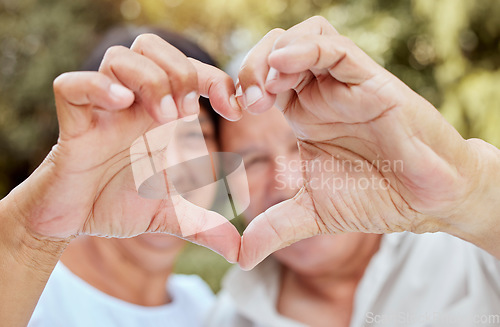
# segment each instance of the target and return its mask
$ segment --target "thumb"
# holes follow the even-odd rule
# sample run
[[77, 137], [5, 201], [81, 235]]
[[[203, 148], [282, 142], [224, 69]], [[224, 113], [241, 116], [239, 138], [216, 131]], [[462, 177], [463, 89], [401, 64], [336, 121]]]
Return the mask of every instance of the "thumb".
[[249, 270], [253, 268], [270, 254], [280, 249], [306, 238], [320, 234], [321, 230], [314, 207], [313, 202], [309, 194], [302, 188], [294, 198], [284, 201], [270, 208], [258, 216], [247, 226], [242, 237], [239, 260], [240, 267], [245, 270]]

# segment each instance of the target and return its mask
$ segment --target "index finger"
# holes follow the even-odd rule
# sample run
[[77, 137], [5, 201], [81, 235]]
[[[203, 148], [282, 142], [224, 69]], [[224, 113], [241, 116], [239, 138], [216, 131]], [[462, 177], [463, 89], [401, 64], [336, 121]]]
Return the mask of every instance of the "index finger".
[[197, 84], [197, 74], [196, 70], [181, 51], [158, 36], [153, 34], [142, 34], [136, 38], [130, 49], [150, 59], [160, 67], [167, 73], [171, 91], [179, 112], [179, 117], [183, 117], [199, 113], [198, 93]]
[[198, 88], [201, 96], [208, 97], [215, 111], [225, 118], [231, 121], [235, 121], [240, 119], [242, 115], [242, 111], [235, 98], [235, 87], [232, 78], [227, 74], [218, 68], [201, 62], [192, 58], [188, 58], [195, 68], [198, 74]]
[[269, 71], [268, 56], [272, 50], [275, 40], [285, 31], [281, 29], [274, 29], [265, 35], [262, 39], [248, 54], [244, 60], [238, 75], [241, 94], [240, 100], [248, 111], [252, 113], [261, 113], [271, 108], [274, 104], [276, 100], [276, 96], [268, 92], [265, 87], [266, 77]]

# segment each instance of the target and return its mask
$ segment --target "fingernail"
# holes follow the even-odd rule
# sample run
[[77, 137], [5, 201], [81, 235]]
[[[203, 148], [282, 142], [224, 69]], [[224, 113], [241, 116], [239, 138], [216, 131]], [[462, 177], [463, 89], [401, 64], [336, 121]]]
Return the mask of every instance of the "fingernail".
[[235, 97], [236, 100], [241, 109], [246, 109], [246, 106], [244, 100], [242, 89], [241, 85], [238, 85], [236, 90]]
[[200, 109], [199, 105], [198, 96], [197, 92], [193, 91], [192, 91], [185, 96], [183, 102], [183, 109], [186, 115], [194, 115], [198, 114]]
[[238, 85], [237, 89], [236, 90], [235, 96], [237, 97], [241, 97], [243, 94], [241, 85]]
[[261, 90], [258, 86], [253, 85], [247, 88], [244, 95], [245, 101], [246, 106], [248, 107], [252, 105], [262, 98], [263, 98], [263, 94]]
[[118, 84], [111, 84], [109, 88], [110, 95], [117, 99], [123, 99], [127, 97], [132, 93], [130, 90], [123, 86]]
[[266, 79], [266, 83], [270, 82], [271, 81], [276, 80], [278, 77], [279, 73], [276, 69], [271, 67], [269, 71]]
[[231, 95], [229, 99], [230, 104], [235, 111], [239, 112], [243, 111], [242, 110], [236, 99], [235, 95]]
[[168, 94], [161, 99], [160, 107], [162, 116], [166, 119], [168, 120], [172, 120], [177, 119], [178, 115], [178, 113], [177, 108], [173, 99], [172, 95]]

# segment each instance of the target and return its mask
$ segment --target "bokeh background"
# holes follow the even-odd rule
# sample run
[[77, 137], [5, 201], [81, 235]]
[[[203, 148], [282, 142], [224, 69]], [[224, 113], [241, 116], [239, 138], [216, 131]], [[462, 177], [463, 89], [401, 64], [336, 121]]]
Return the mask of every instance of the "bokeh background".
[[[77, 70], [107, 29], [120, 24], [155, 24], [183, 33], [198, 42], [223, 64], [244, 53], [268, 31], [275, 27], [288, 28], [313, 15], [323, 15], [343, 34], [347, 35], [376, 60], [436, 106], [465, 138], [480, 137], [500, 147], [500, 34], [500, 0], [273, 0], [0, 0], [0, 197], [4, 196], [27, 176], [43, 159], [57, 139], [57, 123], [52, 92], [52, 80], [65, 71]], [[176, 271], [188, 273], [198, 273], [217, 291], [220, 286], [220, 278], [229, 265], [221, 258], [207, 250], [190, 244], [179, 258]]]

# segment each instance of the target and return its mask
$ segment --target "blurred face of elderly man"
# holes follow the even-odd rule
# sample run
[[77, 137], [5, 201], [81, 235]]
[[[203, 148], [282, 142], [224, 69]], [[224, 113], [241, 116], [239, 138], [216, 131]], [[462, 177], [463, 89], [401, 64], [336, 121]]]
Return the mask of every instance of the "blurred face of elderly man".
[[[246, 214], [249, 221], [273, 205], [294, 196], [298, 189], [299, 180], [301, 176], [299, 156], [297, 141], [285, 118], [278, 109], [274, 108], [257, 116], [245, 112], [243, 118], [237, 122], [230, 122], [222, 121], [221, 130], [221, 139], [223, 151], [236, 152], [242, 154], [249, 182], [251, 202]], [[328, 275], [334, 279], [349, 276], [356, 276], [360, 279], [370, 259], [377, 250], [380, 242], [380, 235], [359, 233], [349, 233], [347, 234], [316, 236], [296, 243], [275, 253], [274, 256], [286, 267], [292, 271], [305, 277], [323, 276]]]

